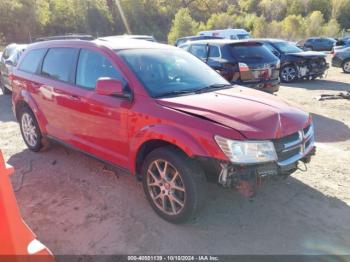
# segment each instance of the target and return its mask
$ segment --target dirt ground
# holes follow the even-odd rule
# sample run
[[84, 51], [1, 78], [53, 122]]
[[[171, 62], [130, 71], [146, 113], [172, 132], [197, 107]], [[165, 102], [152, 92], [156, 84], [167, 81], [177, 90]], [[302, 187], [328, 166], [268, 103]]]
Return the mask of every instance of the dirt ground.
[[[0, 95], [0, 147], [3, 151], [6, 159], [16, 170], [12, 180], [23, 217], [39, 238], [45, 244], [56, 254], [241, 254], [350, 254], [350, 100], [317, 101], [313, 98], [321, 94], [350, 90], [350, 75], [343, 74], [340, 69], [331, 68], [325, 79], [282, 86], [278, 96], [293, 102], [312, 113], [316, 128], [317, 155], [308, 166], [307, 172], [298, 171], [286, 180], [272, 183], [260, 189], [256, 199], [250, 202], [234, 191], [221, 189], [216, 184], [209, 187], [207, 205], [201, 216], [191, 223], [183, 225], [173, 225], [164, 221], [155, 214], [145, 199], [141, 185], [132, 177], [125, 174], [117, 174], [104, 170], [104, 164], [56, 144], [43, 153], [32, 153], [27, 150], [21, 138], [19, 128], [12, 115], [10, 96]], [[19, 186], [23, 178], [23, 187]]]

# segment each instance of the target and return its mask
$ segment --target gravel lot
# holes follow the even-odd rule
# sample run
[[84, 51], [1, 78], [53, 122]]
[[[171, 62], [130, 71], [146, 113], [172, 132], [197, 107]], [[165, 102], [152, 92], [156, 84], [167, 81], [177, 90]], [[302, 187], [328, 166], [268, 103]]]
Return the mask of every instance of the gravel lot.
[[[297, 172], [286, 180], [272, 183], [260, 188], [256, 199], [250, 202], [234, 191], [221, 189], [216, 184], [209, 187], [207, 206], [200, 217], [191, 223], [183, 225], [172, 225], [159, 218], [153, 211], [144, 196], [141, 185], [132, 177], [122, 173], [116, 174], [105, 169], [103, 164], [76, 152], [55, 144], [47, 151], [37, 154], [28, 151], [21, 138], [19, 128], [12, 115], [10, 96], [0, 95], [0, 147], [4, 153], [6, 159], [16, 170], [12, 180], [21, 211], [25, 220], [43, 242], [56, 254], [256, 254], [350, 254], [350, 100], [341, 100], [317, 101], [315, 97], [321, 94], [350, 90], [350, 75], [343, 74], [340, 69], [331, 68], [325, 79], [282, 86], [278, 96], [293, 102], [312, 114], [316, 125], [317, 155], [309, 165], [307, 172]], [[20, 188], [22, 177], [24, 184]]]

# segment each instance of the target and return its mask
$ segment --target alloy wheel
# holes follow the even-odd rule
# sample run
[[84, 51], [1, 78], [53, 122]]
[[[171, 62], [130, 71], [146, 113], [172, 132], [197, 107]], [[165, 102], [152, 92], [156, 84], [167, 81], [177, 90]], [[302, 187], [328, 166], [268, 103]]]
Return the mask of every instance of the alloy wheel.
[[350, 73], [350, 61], [348, 61], [344, 63], [343, 68], [345, 72]]
[[167, 161], [158, 159], [152, 162], [149, 166], [147, 173], [147, 187], [153, 202], [157, 207], [160, 210], [166, 214], [173, 216], [179, 214], [183, 209], [185, 205], [186, 197], [186, 191], [181, 175], [174, 166]]
[[287, 66], [283, 68], [281, 74], [282, 79], [286, 82], [290, 82], [295, 80], [297, 75], [297, 72], [295, 68], [291, 66]]
[[34, 120], [31, 115], [25, 112], [26, 113], [23, 113], [21, 120], [21, 125], [24, 138], [28, 144], [32, 147], [35, 147], [37, 144], [38, 140], [38, 136], [35, 124], [34, 125]]

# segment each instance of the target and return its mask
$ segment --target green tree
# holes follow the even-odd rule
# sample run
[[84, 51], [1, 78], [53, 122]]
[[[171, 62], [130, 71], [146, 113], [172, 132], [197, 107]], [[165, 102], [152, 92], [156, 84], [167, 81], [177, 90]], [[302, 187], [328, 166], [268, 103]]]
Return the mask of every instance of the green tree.
[[287, 0], [287, 15], [300, 15], [305, 16], [307, 13], [306, 9], [307, 7], [307, 2], [303, 0]]
[[260, 0], [262, 1], [258, 5], [262, 15], [269, 21], [276, 20], [282, 20], [285, 16], [287, 12], [287, 1], [285, 0]]
[[309, 36], [320, 36], [322, 33], [322, 28], [324, 24], [325, 21], [324, 20], [323, 14], [319, 11], [313, 11], [306, 19], [305, 23], [306, 29], [306, 35]]
[[258, 12], [258, 8], [259, 0], [238, 0], [238, 4], [240, 8], [243, 12], [250, 13], [256, 13]]
[[340, 26], [336, 19], [331, 19], [330, 21], [323, 26], [322, 31], [323, 35], [330, 37], [338, 37], [340, 32]]
[[339, 23], [341, 28], [345, 28], [346, 29], [350, 28], [350, 0], [332, 0], [332, 18], [337, 20]]
[[326, 20], [327, 20], [330, 18], [331, 14], [331, 1], [329, 0], [308, 0], [307, 9], [308, 13], [312, 13], [314, 11], [320, 11]]
[[168, 42], [170, 43], [174, 43], [176, 39], [180, 38], [181, 37], [193, 35], [197, 33], [198, 29], [198, 23], [192, 19], [189, 9], [185, 8], [182, 8], [177, 12], [173, 21], [171, 29], [168, 35]]
[[296, 40], [302, 37], [303, 35], [303, 18], [299, 15], [300, 16], [293, 15], [289, 15], [283, 20], [281, 26], [282, 24], [282, 34], [283, 38], [291, 40]]
[[280, 38], [282, 37], [283, 27], [283, 22], [281, 21], [277, 21], [273, 20], [269, 25], [269, 29], [267, 33], [266, 37], [276, 38]]
[[268, 23], [264, 17], [262, 16], [258, 17], [257, 16], [253, 23], [253, 28], [252, 32], [253, 36], [258, 38], [261, 37], [265, 37], [268, 33], [269, 30]]
[[236, 22], [237, 20], [234, 16], [227, 13], [216, 13], [211, 16], [207, 22], [207, 29], [209, 30], [214, 29], [218, 29], [231, 28], [236, 27]]

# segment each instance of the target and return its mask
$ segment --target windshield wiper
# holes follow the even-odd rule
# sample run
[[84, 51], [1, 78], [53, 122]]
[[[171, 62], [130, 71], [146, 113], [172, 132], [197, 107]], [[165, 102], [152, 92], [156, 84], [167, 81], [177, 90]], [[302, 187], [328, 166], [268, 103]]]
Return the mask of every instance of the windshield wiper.
[[192, 93], [195, 91], [193, 90], [173, 90], [168, 92], [155, 96], [155, 98], [160, 98], [170, 96], [174, 96], [184, 94]]
[[201, 93], [209, 91], [215, 89], [219, 89], [227, 87], [232, 87], [232, 85], [230, 84], [214, 84], [207, 86], [196, 90], [195, 93]]

